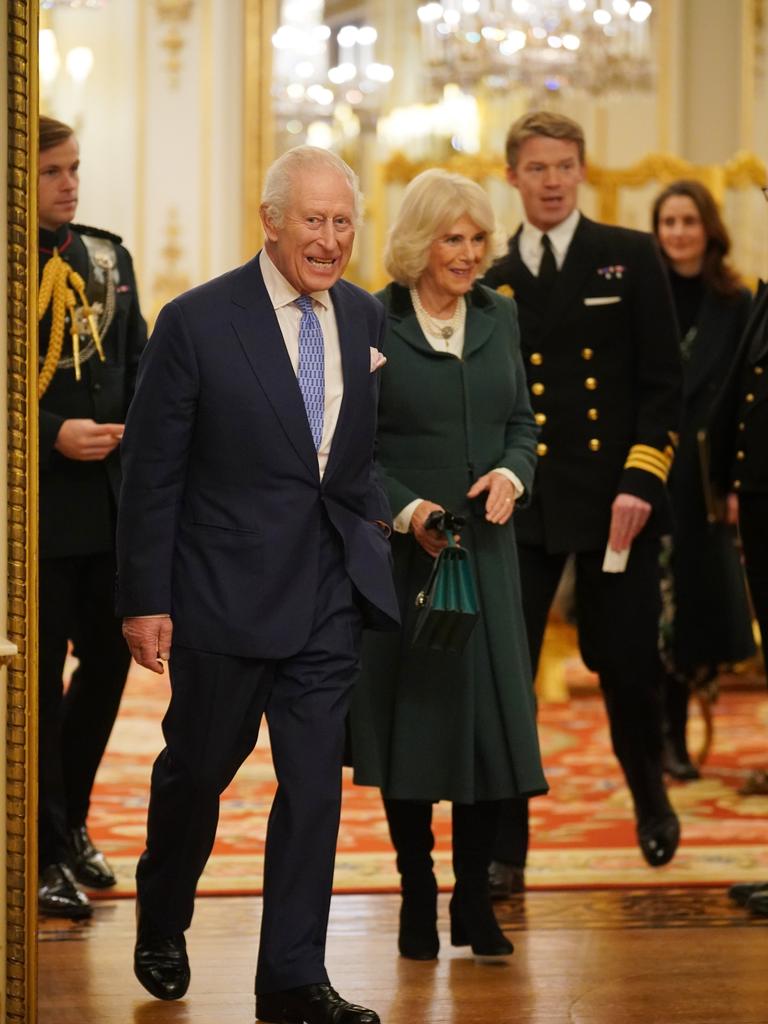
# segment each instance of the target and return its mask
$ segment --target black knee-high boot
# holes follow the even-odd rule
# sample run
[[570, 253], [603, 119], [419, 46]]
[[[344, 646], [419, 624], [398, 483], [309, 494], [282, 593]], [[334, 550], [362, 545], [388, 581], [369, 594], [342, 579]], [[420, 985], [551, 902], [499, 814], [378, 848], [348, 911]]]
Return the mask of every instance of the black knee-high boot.
[[496, 801], [481, 801], [474, 804], [453, 804], [453, 863], [456, 882], [450, 905], [451, 927], [451, 943], [456, 946], [470, 945], [475, 955], [485, 957], [509, 956], [514, 948], [499, 928], [492, 908], [488, 882], [488, 870], [492, 847], [497, 831], [500, 803]]
[[397, 854], [397, 867], [401, 877], [402, 897], [398, 946], [402, 957], [418, 960], [432, 960], [438, 956], [439, 940], [437, 930], [437, 887], [431, 854], [434, 844], [434, 839], [431, 828], [432, 804], [427, 802], [383, 799], [392, 842]]
[[664, 762], [665, 769], [673, 778], [684, 781], [700, 778], [699, 772], [691, 760], [687, 747], [686, 729], [688, 717], [689, 689], [687, 682], [667, 675], [664, 679], [665, 729]]

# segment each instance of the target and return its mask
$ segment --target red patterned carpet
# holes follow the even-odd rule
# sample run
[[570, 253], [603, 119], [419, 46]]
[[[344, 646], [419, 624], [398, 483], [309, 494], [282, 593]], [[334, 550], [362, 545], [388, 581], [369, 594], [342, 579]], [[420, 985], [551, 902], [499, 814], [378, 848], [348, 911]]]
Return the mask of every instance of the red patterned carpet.
[[[749, 770], [768, 763], [768, 697], [762, 692], [724, 692], [715, 709], [715, 741], [700, 781], [672, 786], [672, 798], [683, 824], [683, 843], [673, 863], [657, 871], [646, 867], [636, 847], [629, 797], [610, 749], [602, 702], [595, 696], [578, 697], [566, 703], [543, 704], [540, 710], [541, 737], [551, 794], [532, 802], [533, 844], [527, 878], [531, 888], [710, 885], [768, 877], [768, 796], [739, 796], [737, 791]], [[151, 763], [162, 744], [160, 725], [167, 697], [167, 680], [135, 668], [129, 678], [121, 713], [98, 777], [90, 821], [92, 835], [119, 873], [118, 895], [132, 893], [135, 860], [142, 849]], [[260, 890], [265, 824], [274, 789], [266, 729], [258, 747], [224, 797], [216, 848], [200, 885], [203, 894], [254, 893]], [[336, 877], [336, 892], [385, 891], [398, 887], [378, 791], [356, 787], [346, 778]], [[440, 804], [435, 815], [437, 839], [436, 860], [441, 884], [450, 885], [449, 808]]]

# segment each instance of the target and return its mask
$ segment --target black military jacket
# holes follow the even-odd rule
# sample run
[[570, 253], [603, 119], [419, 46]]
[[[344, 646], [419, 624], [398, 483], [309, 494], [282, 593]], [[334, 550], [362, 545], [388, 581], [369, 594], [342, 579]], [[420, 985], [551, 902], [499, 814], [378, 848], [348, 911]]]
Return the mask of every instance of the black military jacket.
[[[116, 308], [114, 318], [102, 341], [106, 360], [103, 364], [95, 354], [82, 364], [80, 382], [71, 366], [60, 365], [39, 404], [40, 496], [39, 531], [40, 557], [75, 556], [109, 551], [114, 548], [115, 512], [120, 483], [119, 448], [104, 461], [90, 462], [67, 459], [53, 447], [64, 419], [84, 418], [102, 422], [124, 422], [134, 388], [139, 357], [147, 338], [146, 325], [140, 310], [131, 257], [116, 235], [79, 225], [66, 225], [54, 232], [39, 230], [40, 276], [55, 247], [88, 284], [92, 270], [83, 235], [112, 241], [118, 261], [114, 271]], [[50, 308], [40, 324], [39, 347], [41, 364], [47, 350], [50, 331]], [[62, 360], [71, 359], [72, 352], [68, 323], [65, 327]]]
[[482, 282], [494, 288], [510, 288], [518, 306], [523, 354], [533, 409], [541, 430], [538, 448], [539, 458], [532, 503], [515, 515], [517, 537], [522, 543], [543, 544], [550, 553], [603, 550], [607, 542], [613, 499], [622, 491], [649, 501], [654, 509], [643, 535], [652, 536], [669, 529], [669, 510], [665, 484], [674, 455], [680, 411], [681, 373], [677, 325], [668, 283], [653, 237], [641, 232], [598, 224], [582, 216], [554, 285], [547, 295], [521, 260], [518, 243], [520, 231], [510, 240], [509, 252], [492, 266]]
[[751, 493], [768, 493], [768, 286], [761, 284], [732, 369], [717, 401], [709, 428], [710, 452], [714, 482], [722, 492]]

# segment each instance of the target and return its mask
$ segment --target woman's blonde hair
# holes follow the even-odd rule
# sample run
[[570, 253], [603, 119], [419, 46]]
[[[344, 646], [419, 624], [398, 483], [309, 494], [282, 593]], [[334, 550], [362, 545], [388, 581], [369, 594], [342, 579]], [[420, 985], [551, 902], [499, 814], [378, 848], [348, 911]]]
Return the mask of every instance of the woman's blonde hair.
[[406, 188], [398, 214], [389, 232], [384, 255], [385, 266], [388, 273], [397, 283], [410, 287], [415, 286], [428, 264], [430, 247], [437, 237], [448, 229], [465, 214], [488, 234], [488, 246], [479, 272], [484, 272], [495, 258], [504, 251], [505, 243], [497, 230], [495, 217], [487, 194], [478, 184], [463, 176], [440, 169], [430, 169], [416, 176]]

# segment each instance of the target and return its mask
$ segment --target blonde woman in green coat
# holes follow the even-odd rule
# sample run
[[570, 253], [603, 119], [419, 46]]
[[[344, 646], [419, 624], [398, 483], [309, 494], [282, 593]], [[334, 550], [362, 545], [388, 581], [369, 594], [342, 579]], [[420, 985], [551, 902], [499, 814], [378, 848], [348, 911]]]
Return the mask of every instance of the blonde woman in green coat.
[[[514, 303], [476, 282], [495, 254], [495, 219], [485, 191], [465, 177], [435, 169], [420, 174], [409, 185], [387, 243], [385, 263], [394, 281], [379, 295], [388, 313], [380, 382], [378, 461], [396, 527], [392, 539], [395, 578], [403, 624], [400, 632], [365, 636], [361, 675], [350, 718], [355, 782], [381, 788], [402, 885], [399, 948], [404, 957], [428, 961], [438, 956], [437, 887], [432, 867], [432, 805], [439, 800], [452, 800], [454, 889], [450, 907], [451, 942], [484, 957], [509, 956], [513, 948], [496, 923], [488, 892], [487, 871], [501, 799], [546, 793], [533, 708], [530, 664], [522, 612], [513, 521], [514, 507], [527, 501], [533, 480], [537, 431], [528, 399]], [[447, 539], [424, 526], [430, 513], [445, 508], [468, 519], [460, 540], [472, 556], [481, 615], [462, 656], [411, 647], [416, 597]]]

